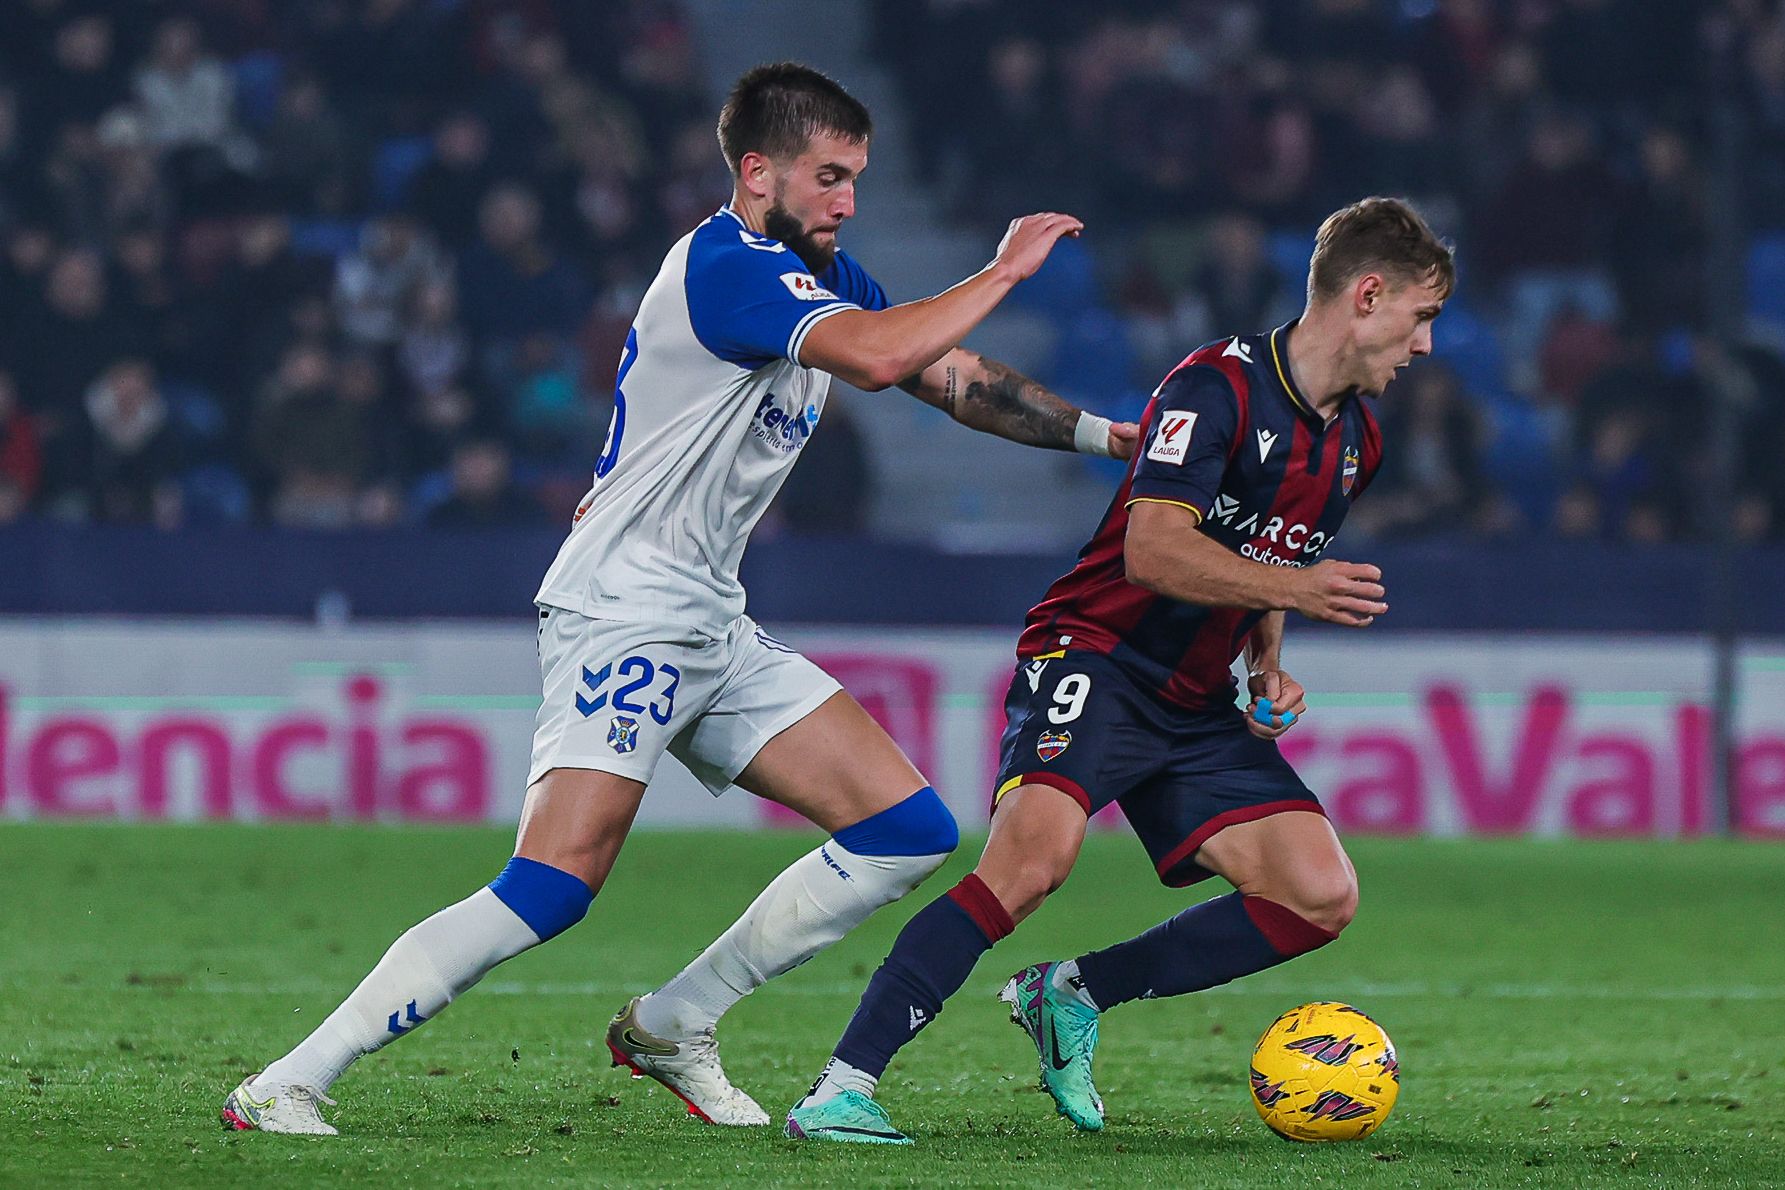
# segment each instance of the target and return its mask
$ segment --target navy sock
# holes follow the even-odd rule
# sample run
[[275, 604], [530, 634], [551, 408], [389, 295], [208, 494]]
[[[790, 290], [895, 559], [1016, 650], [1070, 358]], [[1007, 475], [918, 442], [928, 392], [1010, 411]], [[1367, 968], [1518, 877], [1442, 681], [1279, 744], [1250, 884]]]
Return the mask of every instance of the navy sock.
[[1216, 986], [1275, 965], [1332, 941], [1335, 936], [1273, 901], [1236, 892], [1195, 905], [1134, 938], [1076, 960], [1085, 990], [1103, 1011], [1129, 1000], [1178, 995]]
[[887, 957], [870, 982], [834, 1053], [836, 1058], [874, 1077], [880, 1076], [896, 1052], [941, 1012], [944, 1001], [962, 986], [981, 955], [1014, 928], [1011, 917], [977, 875], [969, 874], [954, 888], [918, 912], [902, 930]]

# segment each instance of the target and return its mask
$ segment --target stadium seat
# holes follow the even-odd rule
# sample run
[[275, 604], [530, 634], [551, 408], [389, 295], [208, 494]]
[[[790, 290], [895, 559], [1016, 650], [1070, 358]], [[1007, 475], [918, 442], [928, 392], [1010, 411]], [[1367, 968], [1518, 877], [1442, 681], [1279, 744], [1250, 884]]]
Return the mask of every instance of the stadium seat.
[[1100, 304], [1088, 302], [1063, 321], [1062, 332], [1056, 344], [1054, 360], [1041, 379], [1057, 387], [1089, 392], [1117, 390], [1128, 386], [1134, 369], [1134, 353], [1129, 340], [1125, 321]]
[[988, 316], [969, 336], [965, 345], [983, 355], [1000, 361], [1027, 374], [1034, 374], [1046, 370], [1056, 357], [1057, 345], [1061, 333], [1053, 320], [1036, 312], [1026, 312], [1000, 308]]
[[265, 128], [275, 117], [284, 82], [284, 62], [279, 55], [270, 51], [256, 51], [237, 58], [230, 65], [234, 84], [236, 110], [243, 122], [253, 129]]
[[227, 430], [227, 417], [215, 396], [203, 387], [189, 382], [171, 379], [161, 383], [161, 393], [173, 415], [173, 423], [183, 441], [189, 446], [206, 447], [218, 442]]
[[252, 496], [246, 482], [236, 470], [223, 463], [209, 463], [188, 471], [181, 480], [185, 520], [190, 525], [226, 525], [245, 524], [251, 519], [253, 508]]
[[1556, 499], [1561, 495], [1561, 456], [1566, 428], [1566, 416], [1559, 408], [1540, 408], [1524, 398], [1505, 394], [1483, 401], [1492, 432], [1481, 461], [1492, 486], [1504, 494], [1531, 526], [1547, 525]]
[[372, 165], [372, 191], [376, 209], [387, 212], [399, 209], [403, 204], [411, 180], [420, 169], [428, 163], [433, 153], [432, 139], [425, 136], [408, 136], [384, 139], [376, 148]]
[[1314, 246], [1315, 233], [1312, 228], [1293, 230], [1277, 230], [1270, 233], [1267, 240], [1266, 254], [1281, 276], [1296, 279], [1305, 278], [1309, 269], [1309, 259]]
[[1459, 296], [1446, 302], [1442, 315], [1434, 325], [1434, 351], [1461, 380], [1468, 391], [1484, 394], [1501, 394], [1507, 390], [1504, 354], [1498, 334], [1490, 323], [1476, 314], [1467, 302]]
[[362, 223], [352, 220], [294, 219], [291, 223], [291, 248], [294, 253], [301, 256], [316, 256], [339, 257], [355, 250], [360, 242]]
[[1747, 302], [1749, 315], [1755, 320], [1766, 325], [1766, 329], [1775, 337], [1785, 335], [1785, 232], [1772, 232], [1757, 236], [1749, 251], [1747, 274]]
[[413, 524], [424, 524], [435, 510], [453, 494], [453, 480], [450, 470], [443, 468], [422, 474], [410, 486], [406, 494], [407, 520]]
[[1067, 238], [1057, 242], [1040, 271], [1013, 291], [1006, 304], [1017, 308], [1030, 310], [1066, 319], [1082, 309], [1100, 301], [1093, 254], [1082, 240]]

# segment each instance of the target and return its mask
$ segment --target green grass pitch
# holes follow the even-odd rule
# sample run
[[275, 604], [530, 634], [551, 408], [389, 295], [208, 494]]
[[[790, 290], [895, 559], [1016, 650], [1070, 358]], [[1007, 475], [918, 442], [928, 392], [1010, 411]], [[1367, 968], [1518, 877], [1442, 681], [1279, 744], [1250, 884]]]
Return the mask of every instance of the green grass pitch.
[[[560, 940], [507, 964], [426, 1029], [363, 1062], [336, 1086], [338, 1141], [221, 1132], [216, 1113], [225, 1091], [319, 1022], [403, 928], [491, 877], [508, 854], [505, 830], [10, 825], [0, 832], [0, 1185], [308, 1186], [733, 1185], [1664, 1186], [1785, 1185], [1785, 852], [1763, 846], [1356, 840], [1364, 912], [1338, 945], [1247, 981], [1196, 996], [1124, 1006], [1106, 1017], [1097, 1068], [1111, 1123], [1100, 1136], [1076, 1136], [1035, 1088], [1034, 1053], [992, 997], [1009, 970], [1127, 936], [1185, 903], [1153, 881], [1137, 844], [1125, 835], [1094, 836], [1068, 887], [986, 960], [940, 1020], [900, 1057], [882, 1085], [882, 1102], [919, 1143], [906, 1151], [795, 1144], [773, 1131], [700, 1127], [665, 1090], [609, 1068], [601, 1034], [623, 998], [671, 974], [811, 840], [796, 834], [640, 833], [586, 922]], [[1396, 1113], [1374, 1137], [1346, 1145], [1300, 1146], [1274, 1139], [1253, 1115], [1244, 1078], [1250, 1045], [1280, 1010], [1316, 998], [1346, 999], [1378, 1017], [1400, 1047], [1405, 1081]], [[805, 1089], [899, 925], [971, 864], [972, 840], [942, 875], [823, 956], [753, 996], [728, 1017], [719, 1034], [732, 1077], [777, 1115]]]

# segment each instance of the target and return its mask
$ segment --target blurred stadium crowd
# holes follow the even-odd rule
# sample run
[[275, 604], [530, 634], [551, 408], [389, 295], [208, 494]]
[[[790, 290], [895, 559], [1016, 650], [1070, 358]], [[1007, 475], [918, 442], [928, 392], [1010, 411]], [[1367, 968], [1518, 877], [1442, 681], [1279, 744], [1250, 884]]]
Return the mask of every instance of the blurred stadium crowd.
[[[174, 524], [262, 521], [294, 526], [550, 523], [574, 506], [605, 427], [615, 364], [636, 301], [670, 241], [711, 212], [730, 186], [711, 134], [722, 81], [704, 74], [689, 11], [675, 0], [142, 0], [8, 0], [0, 25], [0, 523], [24, 517]], [[1371, 191], [1410, 195], [1459, 246], [1462, 288], [1437, 326], [1438, 359], [1412, 370], [1381, 403], [1389, 460], [1358, 517], [1375, 533], [1553, 534], [1658, 541], [1707, 536], [1729, 512], [1705, 501], [1712, 380], [1744, 402], [1737, 532], [1749, 539], [1785, 537], [1785, 367], [1774, 348], [1785, 340], [1785, 21], [1771, 0], [1105, 0], [876, 0], [871, 51], [901, 94], [919, 179], [953, 220], [994, 233], [1013, 213], [1071, 209], [1096, 230], [1029, 286], [1025, 301], [1058, 321], [1060, 350], [1039, 376], [1109, 413], [1128, 412], [1191, 346], [1221, 333], [1261, 329], [1295, 313], [1313, 226], [1326, 211]], [[1727, 94], [1753, 137], [1741, 190], [1747, 206], [1746, 345], [1721, 351], [1706, 339], [1710, 97]], [[825, 531], [867, 529], [868, 474], [844, 417], [828, 418], [787, 519]]]
[[634, 306], [668, 242], [723, 202], [729, 181], [713, 142], [714, 104], [698, 71], [685, 16], [674, 3], [444, 4], [401, 0], [95, 4], [69, 0], [11, 0], [0, 8], [0, 310], [0, 521], [23, 514], [161, 523], [263, 519], [291, 526], [538, 523], [575, 505], [600, 442], [614, 368]]

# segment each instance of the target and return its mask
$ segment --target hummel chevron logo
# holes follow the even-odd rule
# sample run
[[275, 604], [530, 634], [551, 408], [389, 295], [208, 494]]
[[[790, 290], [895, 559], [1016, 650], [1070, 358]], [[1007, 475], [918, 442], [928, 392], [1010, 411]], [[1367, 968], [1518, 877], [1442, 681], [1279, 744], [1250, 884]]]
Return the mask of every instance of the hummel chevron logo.
[[913, 1005], [909, 1011], [910, 1032], [915, 1032], [923, 1026], [929, 1019], [928, 1014]]
[[1252, 355], [1250, 347], [1244, 344], [1236, 336], [1221, 353], [1223, 357], [1236, 357], [1241, 359], [1243, 363], [1249, 364], [1253, 362]]
[[586, 718], [591, 716], [607, 704], [608, 694], [600, 688], [606, 683], [612, 672], [612, 662], [602, 667], [599, 672], [593, 672], [586, 666], [582, 667], [581, 672], [583, 683], [595, 697], [591, 699], [587, 698], [580, 692], [575, 693], [575, 704], [579, 713]]
[[394, 1012], [389, 1015], [387, 1026], [389, 1032], [395, 1035], [402, 1035], [429, 1019], [419, 1015], [417, 1001], [411, 999], [406, 1006], [406, 1023], [399, 1024], [399, 1013]]
[[1257, 432], [1257, 438], [1261, 463], [1265, 461], [1273, 445], [1278, 438], [1278, 434], [1259, 428]]

